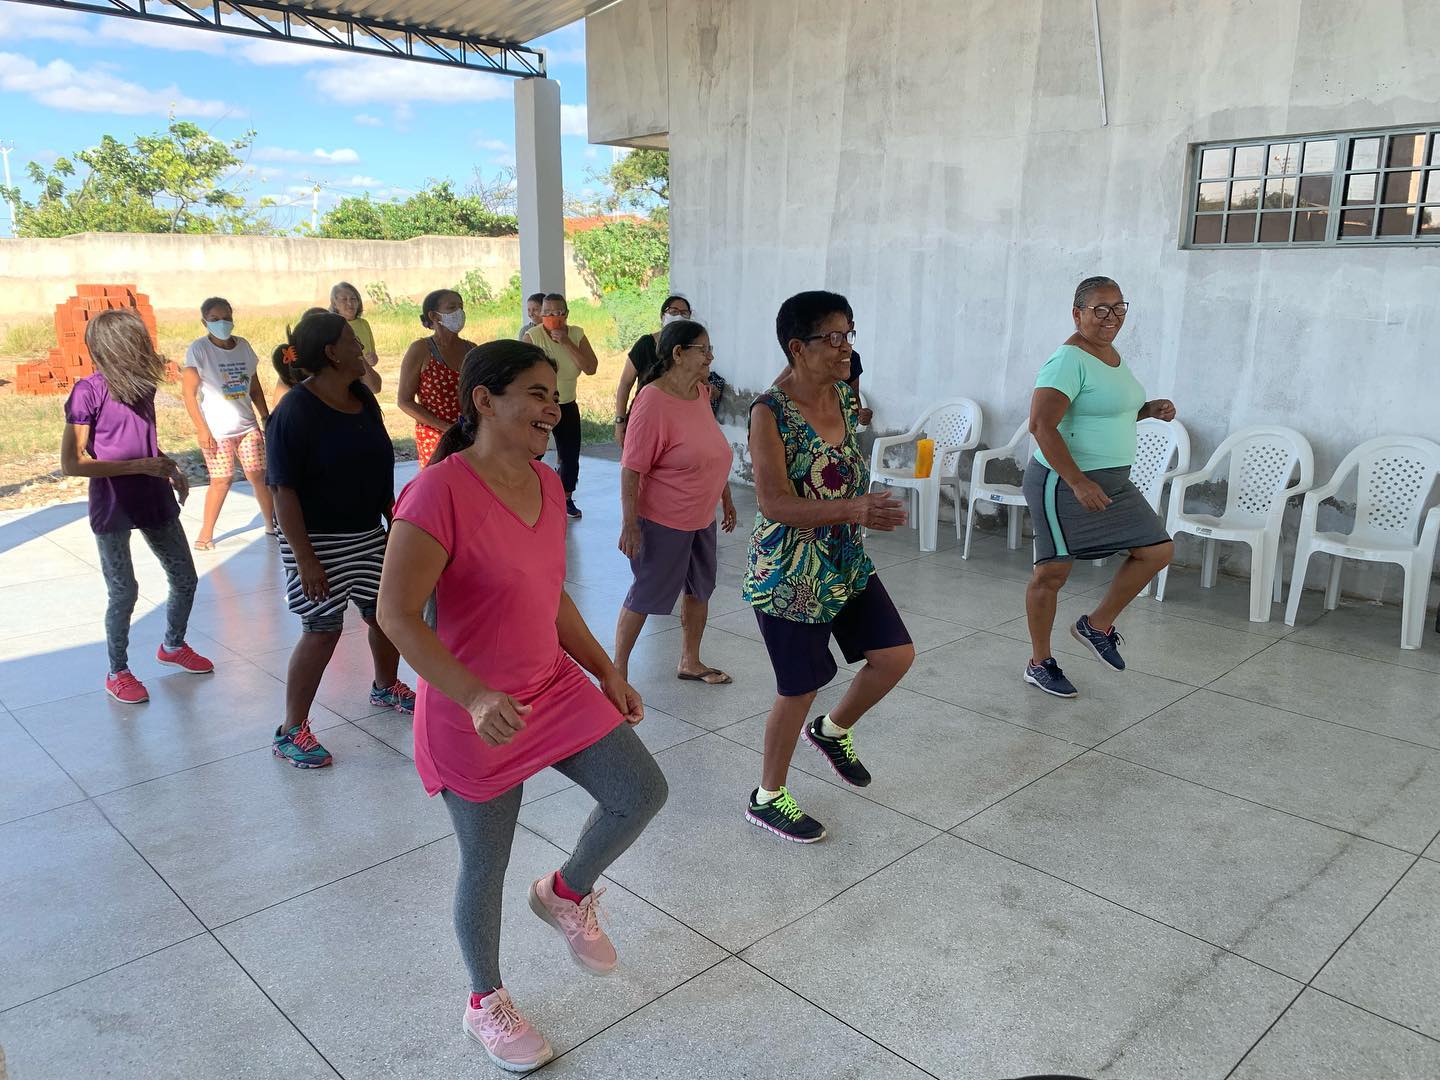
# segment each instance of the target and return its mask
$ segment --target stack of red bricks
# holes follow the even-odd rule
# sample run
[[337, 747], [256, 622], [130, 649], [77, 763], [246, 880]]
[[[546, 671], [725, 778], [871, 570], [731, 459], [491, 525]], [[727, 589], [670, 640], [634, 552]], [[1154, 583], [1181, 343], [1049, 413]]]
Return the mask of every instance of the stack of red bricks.
[[55, 308], [55, 326], [58, 345], [44, 360], [16, 365], [16, 389], [19, 393], [34, 395], [68, 392], [78, 380], [93, 373], [94, 366], [84, 341], [87, 322], [101, 312], [114, 309], [132, 309], [139, 315], [154, 341], [158, 342], [155, 317], [147, 295], [138, 292], [134, 285], [78, 285], [76, 295]]

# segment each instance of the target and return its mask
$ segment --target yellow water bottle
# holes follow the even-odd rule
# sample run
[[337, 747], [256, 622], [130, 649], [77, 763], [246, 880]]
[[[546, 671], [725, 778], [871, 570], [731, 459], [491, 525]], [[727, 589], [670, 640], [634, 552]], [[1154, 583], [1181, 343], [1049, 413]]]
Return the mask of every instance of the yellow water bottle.
[[933, 439], [921, 438], [917, 443], [914, 476], [918, 478], [928, 478], [932, 470], [935, 444]]

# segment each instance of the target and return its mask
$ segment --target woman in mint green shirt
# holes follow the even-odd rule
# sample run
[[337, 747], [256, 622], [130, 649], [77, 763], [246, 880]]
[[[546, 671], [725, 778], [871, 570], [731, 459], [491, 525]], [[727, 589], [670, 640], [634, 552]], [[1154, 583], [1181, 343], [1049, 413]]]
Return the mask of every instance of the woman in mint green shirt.
[[1054, 696], [1072, 698], [1078, 693], [1051, 655], [1051, 635], [1060, 591], [1076, 559], [1098, 559], [1125, 550], [1128, 555], [1099, 604], [1070, 628], [1071, 635], [1112, 671], [1124, 671], [1114, 619], [1171, 560], [1174, 548], [1161, 520], [1129, 478], [1136, 451], [1136, 424], [1141, 418], [1175, 419], [1175, 406], [1167, 399], [1146, 400], [1144, 389], [1113, 346], [1129, 307], [1113, 279], [1092, 276], [1078, 285], [1071, 310], [1076, 330], [1040, 369], [1032, 399], [1030, 425], [1037, 449], [1026, 470], [1023, 485], [1035, 534], [1035, 569], [1025, 597], [1032, 652], [1024, 674], [1025, 681]]

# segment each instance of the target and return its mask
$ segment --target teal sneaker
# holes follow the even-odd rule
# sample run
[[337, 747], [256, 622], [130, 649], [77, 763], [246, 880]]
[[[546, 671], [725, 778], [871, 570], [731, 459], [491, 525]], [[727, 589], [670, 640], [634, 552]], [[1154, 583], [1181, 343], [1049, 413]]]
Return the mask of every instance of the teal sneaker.
[[318, 741], [311, 731], [308, 719], [290, 732], [284, 732], [278, 727], [273, 738], [272, 749], [273, 754], [298, 768], [321, 768], [332, 764], [332, 756]]
[[406, 683], [397, 680], [394, 684], [386, 688], [381, 688], [372, 684], [369, 701], [371, 705], [378, 708], [392, 708], [404, 715], [412, 715], [415, 710], [416, 693]]

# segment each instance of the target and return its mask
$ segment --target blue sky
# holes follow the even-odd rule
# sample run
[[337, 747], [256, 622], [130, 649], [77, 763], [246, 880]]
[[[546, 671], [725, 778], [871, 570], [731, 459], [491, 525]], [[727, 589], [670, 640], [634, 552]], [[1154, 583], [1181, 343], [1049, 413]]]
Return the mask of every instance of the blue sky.
[[[165, 127], [168, 113], [199, 123], [219, 138], [236, 139], [252, 127], [257, 132], [243, 179], [251, 200], [267, 195], [295, 206], [275, 213], [277, 225], [292, 225], [308, 219], [313, 186], [321, 184], [320, 208], [352, 193], [395, 198], [424, 185], [428, 178], [450, 178], [463, 190], [477, 169], [492, 178], [514, 159], [513, 80], [505, 77], [151, 24], [42, 8], [0, 0], [0, 141], [16, 147], [10, 155], [12, 179], [32, 196], [24, 166], [33, 159], [44, 164], [98, 142], [107, 133], [123, 140]], [[588, 174], [611, 163], [611, 149], [586, 145], [583, 22], [531, 43], [548, 50], [549, 76], [561, 84], [565, 188], [579, 195], [597, 187]], [[0, 214], [0, 234], [8, 235], [8, 213]]]

